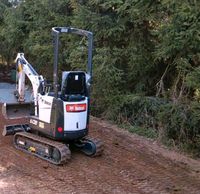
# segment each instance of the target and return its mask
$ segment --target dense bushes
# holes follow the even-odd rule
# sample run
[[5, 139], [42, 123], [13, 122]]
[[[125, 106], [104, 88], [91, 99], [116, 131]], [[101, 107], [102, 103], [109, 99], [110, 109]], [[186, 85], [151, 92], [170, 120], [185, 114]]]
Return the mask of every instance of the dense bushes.
[[117, 107], [112, 107], [112, 109], [107, 109], [108, 113], [106, 114], [110, 119], [115, 120], [119, 125], [123, 124], [123, 126], [128, 128], [131, 132], [135, 132], [142, 135], [152, 138], [157, 138], [166, 144], [174, 146], [186, 150], [191, 150], [195, 152], [195, 154], [199, 155], [200, 143], [200, 106], [199, 102], [181, 102], [175, 103], [171, 101], [156, 97], [149, 97], [141, 96], [129, 95], [121, 97], [121, 98]]

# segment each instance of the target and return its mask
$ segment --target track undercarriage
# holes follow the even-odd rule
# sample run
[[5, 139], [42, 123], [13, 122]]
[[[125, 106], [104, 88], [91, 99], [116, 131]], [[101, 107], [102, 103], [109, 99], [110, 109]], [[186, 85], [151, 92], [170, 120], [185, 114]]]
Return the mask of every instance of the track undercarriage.
[[[90, 156], [98, 156], [102, 154], [103, 150], [103, 144], [100, 140], [96, 139], [89, 138], [85, 138], [75, 141], [67, 143], [63, 142], [59, 142], [54, 140], [31, 133], [31, 129], [26, 126], [28, 125], [17, 125], [13, 126], [7, 126], [7, 131], [5, 128], [4, 131], [4, 136], [10, 135], [14, 135], [13, 140], [14, 147], [22, 151], [38, 157], [47, 161], [53, 164], [58, 165], [63, 164], [70, 160], [71, 156], [71, 152], [70, 148], [74, 148], [84, 153], [85, 155]], [[30, 129], [27, 131], [25, 129]]]
[[69, 150], [69, 146], [66, 145], [62, 143], [47, 139], [48, 138], [41, 137], [37, 135], [31, 133], [25, 132], [19, 132], [14, 135], [14, 137], [13, 142], [15, 147], [18, 149], [48, 161], [51, 163], [56, 164], [56, 165], [66, 163], [71, 157], [71, 151]]

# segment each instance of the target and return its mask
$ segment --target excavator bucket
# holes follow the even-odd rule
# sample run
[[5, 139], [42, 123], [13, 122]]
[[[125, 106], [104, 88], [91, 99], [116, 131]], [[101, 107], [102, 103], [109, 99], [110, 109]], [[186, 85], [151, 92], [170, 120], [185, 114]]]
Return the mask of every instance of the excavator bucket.
[[34, 106], [30, 104], [32, 103], [4, 103], [2, 107], [2, 112], [3, 116], [7, 119], [14, 119], [25, 118], [31, 115], [31, 108]]
[[14, 84], [4, 83], [0, 83], [0, 102], [2, 105], [2, 112], [3, 116], [7, 119], [23, 118], [29, 116], [30, 116], [31, 112], [32, 103], [27, 99], [30, 99], [31, 93], [31, 91], [27, 90], [25, 91], [26, 101], [21, 103], [18, 102], [17, 99], [14, 94], [15, 94], [15, 86]]

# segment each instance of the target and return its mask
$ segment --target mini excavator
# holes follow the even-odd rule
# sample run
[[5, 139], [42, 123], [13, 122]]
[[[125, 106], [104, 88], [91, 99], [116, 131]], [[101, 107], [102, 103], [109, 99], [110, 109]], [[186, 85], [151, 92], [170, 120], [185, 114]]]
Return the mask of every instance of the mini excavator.
[[[6, 118], [26, 117], [29, 122], [22, 124], [8, 125], [4, 126], [3, 134], [4, 136], [13, 135], [13, 140], [14, 146], [18, 149], [33, 155], [57, 165], [65, 163], [71, 158], [71, 147], [76, 148], [88, 156], [95, 156], [100, 155], [103, 151], [103, 145], [101, 140], [89, 138], [87, 137], [89, 128], [90, 91], [90, 87], [92, 74], [92, 57], [93, 35], [91, 32], [79, 29], [68, 27], [54, 27], [52, 30], [54, 51], [53, 86], [53, 92], [51, 89], [51, 85], [46, 82], [42, 75], [39, 75], [25, 58], [23, 53], [18, 53], [16, 60], [17, 72], [17, 81], [15, 95], [17, 99], [17, 103], [13, 103], [9, 104], [5, 103], [2, 110]], [[88, 41], [88, 60], [86, 73], [85, 71], [66, 71], [62, 72], [62, 83], [59, 87], [58, 80], [58, 64], [59, 36], [62, 34], [74, 34], [86, 37]], [[26, 76], [30, 80], [32, 87], [32, 98], [31, 102], [26, 102], [25, 97], [25, 80]]]

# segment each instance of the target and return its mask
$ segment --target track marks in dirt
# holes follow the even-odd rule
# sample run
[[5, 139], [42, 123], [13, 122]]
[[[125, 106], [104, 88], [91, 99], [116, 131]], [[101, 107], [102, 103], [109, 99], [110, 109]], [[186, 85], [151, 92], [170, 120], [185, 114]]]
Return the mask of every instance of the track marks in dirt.
[[[190, 193], [200, 194], [200, 172], [199, 174], [200, 165], [199, 161], [190, 159], [177, 153], [169, 151], [150, 140], [130, 134], [109, 123], [92, 117], [91, 122], [90, 136], [99, 138], [104, 141], [105, 149], [104, 154], [100, 157], [94, 158], [90, 158], [76, 152], [72, 152], [72, 158], [70, 162], [61, 166], [55, 166], [33, 156], [28, 155], [16, 149], [12, 146], [12, 137], [0, 137], [0, 185], [1, 193], [56, 193], [60, 194], [69, 193], [132, 193], [161, 194], [175, 193], [179, 194]], [[0, 115], [0, 128], [5, 121]]]

